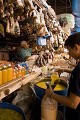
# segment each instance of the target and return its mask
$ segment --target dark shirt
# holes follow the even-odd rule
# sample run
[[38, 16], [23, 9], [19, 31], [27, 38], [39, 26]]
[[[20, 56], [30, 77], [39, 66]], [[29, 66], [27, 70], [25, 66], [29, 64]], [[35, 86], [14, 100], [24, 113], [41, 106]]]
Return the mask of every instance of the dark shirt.
[[[70, 92], [80, 97], [80, 62], [74, 69], [71, 74], [69, 85], [68, 94], [69, 97]], [[66, 113], [65, 111], [66, 115], [65, 113], [66, 117], [66, 120], [80, 120], [80, 103], [76, 109], [71, 109], [73, 108], [66, 107]]]

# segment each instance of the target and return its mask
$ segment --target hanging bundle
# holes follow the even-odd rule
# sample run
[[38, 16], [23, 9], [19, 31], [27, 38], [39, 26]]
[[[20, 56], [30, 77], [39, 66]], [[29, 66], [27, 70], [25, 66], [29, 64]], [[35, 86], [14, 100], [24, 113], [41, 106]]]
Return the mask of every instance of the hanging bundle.
[[18, 21], [16, 20], [14, 23], [14, 29], [15, 35], [20, 35], [20, 29]]
[[24, 0], [17, 0], [17, 3], [19, 7], [24, 7]]
[[36, 65], [40, 67], [45, 66], [47, 63], [45, 59], [44, 58], [43, 53], [45, 52], [41, 51], [39, 54], [38, 58], [36, 59], [35, 64]]
[[14, 11], [13, 7], [15, 6], [12, 4], [10, 6], [10, 14], [13, 15]]
[[45, 21], [43, 11], [42, 13], [42, 9], [39, 9], [40, 15], [40, 22], [45, 25]]
[[4, 36], [5, 32], [4, 34], [4, 28], [3, 24], [0, 23], [0, 35]]
[[45, 36], [43, 25], [39, 24], [37, 32], [37, 36]]
[[25, 0], [25, 2], [30, 8], [30, 10], [34, 10], [34, 8], [33, 1], [31, 0]]
[[38, 27], [37, 35], [40, 36], [44, 36], [49, 33], [48, 32], [46, 25], [42, 24], [41, 23]]
[[15, 34], [14, 29], [14, 17], [10, 17], [10, 22], [11, 24], [10, 29], [10, 33], [14, 35]]
[[51, 6], [48, 8], [48, 14], [49, 12], [50, 16], [52, 16], [56, 18], [56, 14], [54, 10], [53, 10]]
[[2, 17], [3, 19], [4, 15], [4, 9], [3, 0], [0, 0], [0, 17]]
[[10, 22], [8, 18], [6, 21], [7, 26], [6, 27], [6, 32], [9, 33], [10, 33]]
[[43, 27], [43, 30], [46, 36], [48, 34], [48, 30], [45, 24]]
[[36, 13], [37, 17], [35, 19], [35, 24], [38, 24], [39, 26], [40, 22], [40, 15], [38, 11], [36, 9]]

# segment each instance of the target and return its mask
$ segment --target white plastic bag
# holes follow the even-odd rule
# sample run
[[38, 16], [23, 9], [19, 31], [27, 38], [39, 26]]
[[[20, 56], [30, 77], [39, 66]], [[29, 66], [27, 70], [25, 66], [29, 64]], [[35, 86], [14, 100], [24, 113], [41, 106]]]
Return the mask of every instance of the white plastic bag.
[[57, 102], [52, 98], [45, 97], [47, 96], [45, 95], [42, 100], [41, 107], [41, 120], [56, 120], [57, 116]]

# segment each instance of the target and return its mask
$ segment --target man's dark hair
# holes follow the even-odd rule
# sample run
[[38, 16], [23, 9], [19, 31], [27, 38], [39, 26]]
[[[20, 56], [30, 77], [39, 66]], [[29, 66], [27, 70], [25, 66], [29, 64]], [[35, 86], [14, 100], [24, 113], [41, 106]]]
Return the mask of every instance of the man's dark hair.
[[74, 48], [75, 44], [80, 45], [80, 32], [76, 32], [78, 33], [75, 33], [69, 36], [65, 42], [65, 45], [66, 47], [71, 46], [69, 47]]

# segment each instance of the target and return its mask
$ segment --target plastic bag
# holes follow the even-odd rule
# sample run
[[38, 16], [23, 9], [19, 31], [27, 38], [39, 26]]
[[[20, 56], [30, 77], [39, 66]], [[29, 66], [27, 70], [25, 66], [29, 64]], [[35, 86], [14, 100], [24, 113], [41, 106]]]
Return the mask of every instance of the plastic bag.
[[30, 85], [32, 84], [28, 83], [22, 87], [17, 91], [17, 95], [16, 96], [13, 100], [12, 102], [13, 104], [18, 106], [22, 109], [24, 113], [27, 113], [31, 105], [33, 98], [33, 92], [31, 88], [30, 89]]
[[45, 97], [47, 96], [45, 95], [42, 100], [41, 107], [41, 120], [56, 120], [57, 116], [57, 102], [52, 98]]

